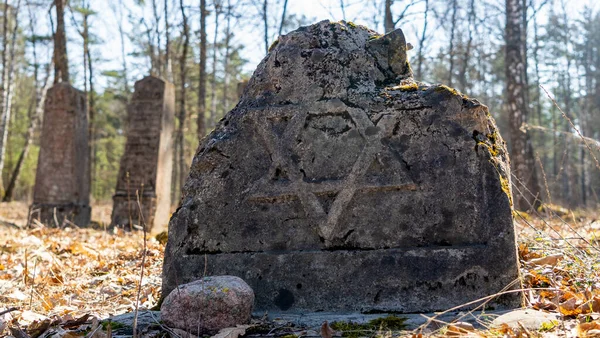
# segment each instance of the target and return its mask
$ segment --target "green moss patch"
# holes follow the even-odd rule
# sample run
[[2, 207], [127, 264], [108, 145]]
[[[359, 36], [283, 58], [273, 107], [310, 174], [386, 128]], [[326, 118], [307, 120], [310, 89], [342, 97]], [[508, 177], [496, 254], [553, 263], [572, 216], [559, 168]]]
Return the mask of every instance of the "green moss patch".
[[446, 92], [451, 94], [454, 95], [460, 96], [461, 94], [455, 89], [445, 85], [440, 85], [436, 87], [435, 86], [434, 91], [440, 93]]
[[375, 332], [396, 331], [404, 330], [406, 326], [405, 322], [406, 318], [391, 315], [387, 317], [374, 319], [364, 324], [360, 324], [352, 322], [335, 322], [331, 323], [331, 327], [335, 330], [341, 332], [343, 337], [354, 338], [369, 336], [373, 336]]

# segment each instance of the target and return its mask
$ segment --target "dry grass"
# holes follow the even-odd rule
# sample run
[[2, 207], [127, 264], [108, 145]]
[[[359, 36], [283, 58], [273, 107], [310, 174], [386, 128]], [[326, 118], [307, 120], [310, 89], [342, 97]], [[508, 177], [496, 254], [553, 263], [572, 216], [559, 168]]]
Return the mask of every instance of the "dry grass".
[[[40, 228], [34, 229], [22, 229], [5, 224], [0, 226], [0, 302], [2, 309], [16, 306], [19, 310], [9, 314], [18, 320], [21, 325], [27, 325], [33, 320], [45, 317], [71, 319], [87, 314], [101, 318], [132, 311], [135, 307], [137, 290], [143, 253], [143, 238], [141, 233], [127, 233], [120, 231], [110, 233], [98, 230], [69, 228], [61, 229]], [[147, 272], [141, 283], [140, 308], [150, 308], [156, 305], [160, 294], [162, 261], [164, 246], [151, 237], [147, 244], [147, 254], [144, 268]], [[27, 205], [16, 203], [0, 204], [0, 219], [19, 225], [24, 225], [27, 215]]]

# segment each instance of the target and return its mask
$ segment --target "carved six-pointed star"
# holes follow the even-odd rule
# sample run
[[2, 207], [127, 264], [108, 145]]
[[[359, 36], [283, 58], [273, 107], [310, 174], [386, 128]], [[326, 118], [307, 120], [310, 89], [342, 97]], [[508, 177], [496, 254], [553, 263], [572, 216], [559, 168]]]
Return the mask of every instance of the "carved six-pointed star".
[[[339, 221], [357, 191], [362, 192], [416, 191], [418, 187], [407, 175], [403, 175], [403, 182], [381, 185], [365, 184], [364, 176], [380, 153], [390, 150], [381, 140], [390, 135], [397, 121], [395, 114], [380, 114], [372, 121], [364, 110], [347, 106], [338, 99], [321, 102], [319, 109], [312, 108], [315, 114], [349, 114], [356, 127], [355, 129], [366, 143], [344, 179], [311, 181], [306, 180], [301, 168], [292, 160], [290, 153], [283, 150], [294, 150], [294, 143], [304, 128], [311, 128], [305, 124], [309, 113], [302, 105], [264, 108], [255, 116], [254, 124], [264, 143], [272, 161], [267, 174], [250, 187], [248, 194], [250, 201], [276, 203], [298, 198], [302, 205], [307, 218], [314, 218], [318, 224], [318, 233], [325, 241], [326, 245], [331, 244], [335, 239], [343, 237], [348, 231], [340, 228]], [[268, 118], [274, 116], [280, 119], [287, 119], [287, 125], [281, 136], [271, 130]], [[327, 212], [316, 195], [330, 194], [336, 196]], [[277, 180], [283, 176], [286, 180]]]

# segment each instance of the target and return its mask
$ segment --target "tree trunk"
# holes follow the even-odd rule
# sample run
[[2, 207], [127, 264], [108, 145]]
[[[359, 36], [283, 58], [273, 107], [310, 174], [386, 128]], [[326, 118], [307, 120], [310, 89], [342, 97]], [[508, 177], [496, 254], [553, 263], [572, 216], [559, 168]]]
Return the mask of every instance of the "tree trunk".
[[[268, 0], [264, 0], [263, 3], [262, 14], [264, 33], [264, 34], [265, 53], [268, 53], [269, 47], [269, 43], [268, 22]], [[216, 37], [216, 32], [215, 35]]]
[[97, 152], [96, 145], [96, 125], [95, 96], [92, 58], [89, 43], [89, 22], [88, 20], [89, 16], [87, 13], [84, 17], [84, 24], [85, 38], [84, 40], [88, 71], [88, 82], [89, 84], [88, 101], [89, 123], [88, 128], [89, 132], [88, 145], [89, 143], [90, 159], [89, 164], [91, 169], [90, 172], [90, 185], [92, 189], [91, 193], [94, 194], [94, 187], [91, 183], [95, 181], [96, 175], [96, 156]]
[[34, 112], [30, 117], [30, 122], [25, 137], [25, 142], [12, 173], [7, 187], [3, 199], [4, 202], [8, 202], [12, 201], [15, 187], [21, 172], [25, 159], [26, 159], [32, 143], [34, 134], [40, 119], [43, 113], [43, 109], [46, 97], [46, 93], [50, 86], [50, 80], [49, 82], [50, 73], [49, 66], [48, 72], [43, 84], [41, 91], [37, 91], [35, 95], [35, 105]]
[[[5, 95], [7, 90], [5, 87], [7, 83], [8, 70], [7, 63], [8, 41], [9, 41], [8, 36], [9, 29], [8, 27], [9, 9], [8, 0], [4, 0], [3, 12], [4, 11], [2, 34], [2, 41], [1, 66], [2, 68], [0, 88], [0, 119], [3, 119], [4, 115], [3, 109], [5, 100]], [[1, 174], [0, 177], [1, 180]]]
[[165, 30], [165, 37], [166, 41], [165, 48], [165, 66], [166, 68], [165, 73], [168, 80], [172, 82], [173, 80], [172, 68], [170, 56], [170, 36], [169, 32], [170, 24], [169, 26], [168, 7], [168, 0], [164, 0]]
[[65, 29], [64, 14], [64, 0], [54, 0], [55, 4], [57, 19], [56, 31], [54, 35], [54, 62], [55, 68], [54, 83], [63, 82], [69, 82], [68, 56], [67, 51], [67, 45]]
[[462, 65], [459, 76], [459, 81], [460, 91], [467, 92], [467, 87], [468, 85], [467, 78], [468, 80], [467, 73], [469, 70], [470, 55], [472, 50], [473, 37], [473, 33], [476, 28], [475, 25], [475, 0], [470, 0], [468, 15], [468, 38], [466, 47], [463, 56]]
[[[160, 26], [160, 18], [158, 14], [158, 10], [156, 2], [156, 0], [152, 0], [152, 6], [155, 23], [155, 33], [157, 41], [157, 54], [156, 58], [157, 64], [157, 71], [159, 76], [164, 76], [164, 71], [161, 58], [162, 58], [161, 51], [161, 41], [159, 28]], [[149, 43], [151, 43], [150, 40]]]
[[428, 21], [429, 1], [425, 0], [425, 5], [424, 18], [423, 29], [421, 37], [419, 41], [419, 46], [417, 59], [418, 61], [417, 68], [417, 72], [416, 76], [417, 80], [421, 81], [423, 80], [422, 76], [422, 72], [424, 59], [423, 51], [424, 45], [426, 38], [426, 34]]
[[183, 20], [183, 32], [184, 38], [183, 45], [183, 49], [179, 63], [180, 63], [180, 83], [181, 87], [179, 101], [179, 116], [178, 114], [179, 124], [177, 133], [179, 150], [179, 185], [178, 189], [180, 192], [184, 185], [186, 176], [185, 147], [184, 131], [186, 116], [186, 75], [187, 70], [186, 69], [189, 40], [189, 29], [186, 15], [183, 0], [180, 0], [180, 8]]
[[0, 187], [4, 190], [3, 174], [6, 156], [6, 149], [12, 109], [12, 101], [14, 80], [15, 50], [15, 44], [17, 39], [18, 21], [18, 16], [21, 0], [18, 0], [14, 12], [14, 25], [11, 31], [10, 40], [11, 41], [10, 46], [7, 46], [10, 52], [7, 67], [8, 65], [6, 81], [7, 85], [3, 92], [2, 120], [0, 126]]
[[223, 88], [222, 104], [223, 114], [227, 114], [229, 103], [228, 93], [229, 85], [229, 69], [230, 47], [230, 39], [231, 31], [230, 33], [231, 9], [231, 1], [229, 0], [227, 2], [226, 22], [226, 26], [225, 35], [226, 33], [225, 42], [225, 54], [223, 62], [224, 71]]
[[217, 45], [219, 22], [219, 16], [221, 8], [220, 2], [215, 1], [214, 5], [215, 7], [215, 28], [213, 42], [212, 68], [211, 81], [211, 109], [209, 117], [209, 128], [213, 128], [215, 124], [217, 109], [216, 88], [217, 82], [216, 74], [217, 70]]
[[200, 142], [206, 133], [205, 115], [206, 113], [206, 72], [207, 50], [207, 43], [206, 20], [207, 15], [206, 0], [200, 0], [200, 53], [198, 99], [197, 133], [198, 139]]
[[448, 86], [452, 87], [453, 83], [454, 63], [454, 41], [456, 28], [456, 24], [457, 18], [456, 20], [457, 8], [457, 0], [453, 0], [452, 3], [451, 29], [450, 34], [449, 49], [448, 53], [449, 59]]
[[128, 85], [128, 73], [126, 57], [125, 46], [125, 37], [124, 39], [125, 34], [123, 29], [122, 6], [123, 8], [122, 0], [119, 0], [119, 11], [118, 9], [119, 21], [118, 28], [120, 37], [122, 65], [124, 90], [128, 94], [130, 93], [130, 89]]
[[388, 33], [394, 30], [395, 28], [393, 17], [391, 10], [391, 7], [393, 0], [386, 0], [385, 2], [384, 25], [385, 33]]
[[[280, 36], [282, 35], [282, 31], [285, 23], [288, 0], [284, 0], [282, 14], [281, 20], [279, 28], [278, 35]], [[341, 1], [342, 7], [342, 13], [344, 13], [344, 6], [343, 1]], [[343, 18], [345, 21], [345, 14], [343, 14]]]
[[521, 128], [527, 117], [527, 106], [525, 101], [527, 86], [525, 82], [525, 73], [526, 53], [523, 49], [523, 44], [521, 40], [523, 36], [522, 30], [523, 26], [523, 8], [521, 0], [506, 0], [506, 20], [505, 35], [506, 49], [505, 68], [507, 85], [506, 90], [507, 99], [506, 108], [509, 115], [509, 127], [511, 143], [511, 153], [512, 171], [516, 178], [515, 185], [521, 193], [520, 195], [515, 189], [514, 203], [516, 209], [525, 210], [531, 207], [537, 208], [540, 189], [537, 180], [531, 146], [527, 135]]

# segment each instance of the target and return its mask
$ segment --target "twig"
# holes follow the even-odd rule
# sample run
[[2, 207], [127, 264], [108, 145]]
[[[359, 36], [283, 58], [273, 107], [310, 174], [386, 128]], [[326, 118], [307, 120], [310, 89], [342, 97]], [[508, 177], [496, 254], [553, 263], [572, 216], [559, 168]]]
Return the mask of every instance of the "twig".
[[581, 139], [586, 140], [589, 142], [594, 146], [600, 149], [600, 141], [597, 140], [592, 138], [583, 136], [583, 137], [567, 131], [558, 130], [537, 125], [533, 125], [525, 123], [524, 122], [523, 127], [526, 130], [533, 130], [552, 133], [556, 133], [572, 138], [583, 138]]
[[554, 98], [552, 98], [548, 91], [541, 85], [540, 86], [544, 91], [548, 97], [558, 109], [561, 113], [564, 118], [568, 121], [572, 128], [576, 131], [579, 136], [583, 141], [585, 145], [588, 149], [590, 153], [590, 154], [594, 160], [597, 168], [600, 170], [600, 163], [593, 152], [589, 144], [588, 145], [588, 140], [584, 137], [576, 127], [572, 121], [564, 112], [558, 105]]
[[3, 315], [11, 312], [20, 310], [19, 308], [15, 307], [11, 307], [6, 310], [0, 311], [0, 316], [2, 316]]
[[32, 307], [33, 294], [35, 283], [36, 272], [38, 260], [36, 255], [34, 266], [33, 276], [31, 286], [30, 298], [29, 305], [30, 310]]
[[[523, 288], [504, 291], [499, 292], [495, 294], [483, 297], [460, 305], [451, 308], [441, 312], [436, 312], [434, 316], [430, 317], [432, 321], [445, 314], [449, 312], [456, 311], [464, 307], [470, 306], [478, 303], [485, 302], [484, 304], [488, 302], [492, 299], [500, 296], [509, 294], [525, 292], [531, 290], [539, 290], [556, 291], [561, 289], [548, 287], [546, 288]], [[430, 323], [426, 323], [413, 330], [413, 332], [417, 332], [418, 330], [422, 330]], [[517, 279], [510, 284], [513, 284]]]
[[135, 338], [138, 336], [137, 334], [138, 314], [140, 297], [143, 278], [145, 261], [146, 257], [147, 234], [146, 227], [140, 202], [139, 192], [136, 189], [136, 195], [138, 207], [139, 215], [139, 219], [141, 223], [143, 230], [143, 252], [141, 266], [140, 279], [137, 292], [136, 299], [135, 313], [133, 323], [133, 337]]

